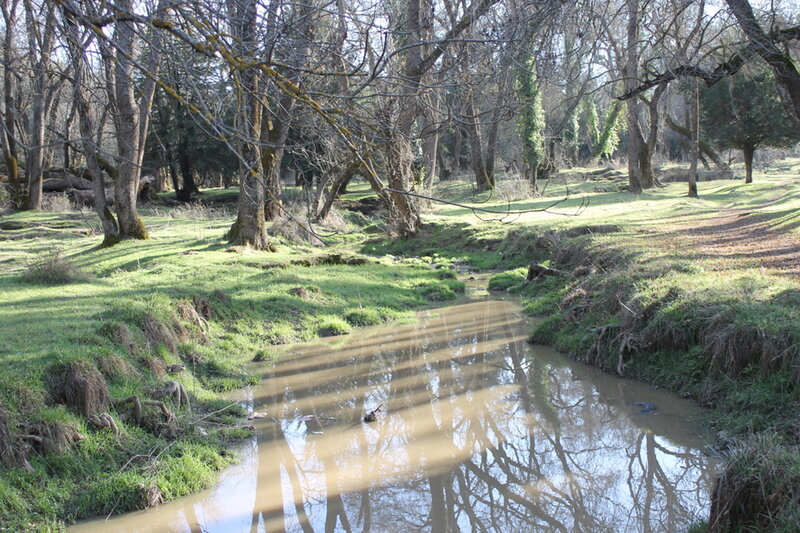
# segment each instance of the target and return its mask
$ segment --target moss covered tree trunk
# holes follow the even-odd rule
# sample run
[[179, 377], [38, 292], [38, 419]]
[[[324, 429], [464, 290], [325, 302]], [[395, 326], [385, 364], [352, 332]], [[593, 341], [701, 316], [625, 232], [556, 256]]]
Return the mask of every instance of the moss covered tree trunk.
[[[150, 75], [141, 84], [137, 84], [134, 75], [134, 60], [136, 53], [136, 29], [133, 22], [122, 19], [116, 22], [114, 34], [115, 54], [105, 48], [104, 59], [109, 73], [113, 73], [109, 80], [109, 95], [111, 99], [119, 162], [116, 168], [115, 203], [121, 239], [149, 239], [149, 233], [138, 212], [137, 201], [146, 137], [156, 85], [152, 77], [158, 73], [161, 56], [161, 46], [160, 31], [151, 31], [148, 37], [148, 51], [143, 63]], [[121, 0], [118, 4], [121, 12], [133, 12], [133, 0]], [[160, 0], [155, 13], [163, 15], [164, 2]]]
[[[261, 123], [263, 106], [259, 98], [260, 83], [256, 70], [248, 65], [244, 65], [233, 72], [237, 93], [236, 126], [242, 137], [239, 156], [241, 177], [237, 218], [227, 234], [229, 241], [261, 250], [272, 250], [266, 230], [265, 215], [265, 188], [260, 141], [262, 132]], [[256, 39], [257, 5], [256, 0], [240, 0], [230, 3], [230, 24], [233, 36], [237, 44], [236, 52], [240, 58], [246, 58], [257, 45]]]
[[96, 130], [92, 121], [90, 106], [86, 93], [88, 83], [86, 79], [89, 73], [86, 43], [75, 24], [66, 24], [69, 55], [73, 70], [73, 96], [74, 108], [78, 118], [78, 124], [81, 137], [81, 143], [87, 166], [87, 170], [92, 181], [94, 198], [93, 202], [95, 210], [100, 220], [104, 235], [103, 246], [111, 246], [119, 241], [119, 226], [106, 201], [104, 180], [102, 167], [99, 161], [98, 147], [95, 141]]
[[[629, 187], [630, 192], [635, 194], [642, 193], [643, 187], [640, 160], [642, 153], [642, 137], [639, 124], [639, 105], [638, 98], [631, 98], [626, 101], [627, 109], [627, 116], [628, 138], [627, 144]], [[638, 85], [638, 50], [639, 34], [638, 14], [639, 5], [638, 0], [626, 0], [628, 21], [627, 22], [627, 37], [625, 75], [625, 91], [634, 90]]]

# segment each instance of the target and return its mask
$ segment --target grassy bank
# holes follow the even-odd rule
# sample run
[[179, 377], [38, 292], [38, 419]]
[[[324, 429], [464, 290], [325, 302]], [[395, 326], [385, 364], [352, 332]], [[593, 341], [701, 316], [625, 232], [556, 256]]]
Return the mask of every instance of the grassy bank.
[[[369, 243], [367, 251], [405, 254], [417, 249], [435, 259], [458, 259], [477, 266], [500, 270], [491, 280], [490, 288], [517, 294], [528, 313], [541, 319], [531, 333], [531, 342], [549, 344], [575, 358], [617, 373], [668, 388], [711, 409], [709, 424], [716, 429], [718, 447], [732, 457], [714, 496], [714, 531], [794, 531], [800, 511], [800, 418], [800, 270], [796, 270], [797, 228], [800, 223], [800, 166], [794, 161], [782, 166], [783, 174], [761, 176], [753, 186], [729, 181], [700, 184], [701, 200], [685, 199], [685, 184], [675, 184], [637, 196], [613, 191], [617, 184], [586, 181], [571, 184], [569, 197], [549, 212], [541, 212], [555, 197], [526, 200], [491, 199], [480, 208], [536, 211], [513, 217], [515, 223], [464, 221], [467, 210], [455, 207], [439, 208], [420, 240]], [[482, 200], [450, 184], [451, 197], [465, 202]], [[528, 280], [531, 262], [551, 269]], [[424, 249], [430, 242], [444, 243]]]
[[55, 530], [78, 518], [145, 507], [209, 486], [218, 471], [232, 460], [225, 447], [249, 432], [241, 423], [242, 408], [225, 399], [225, 392], [253, 382], [243, 367], [248, 360], [271, 358], [271, 345], [344, 333], [360, 326], [412, 318], [412, 309], [454, 297], [464, 288], [447, 269], [436, 270], [421, 260], [394, 260], [362, 256], [347, 243], [364, 238], [359, 227], [340, 219], [330, 247], [322, 248], [277, 239], [278, 253], [262, 253], [230, 246], [221, 239], [232, 218], [224, 208], [191, 207], [147, 209], [145, 221], [154, 236], [150, 241], [124, 243], [102, 250], [93, 213], [17, 213], [0, 218], [0, 458], [6, 467], [0, 476], [0, 531]]

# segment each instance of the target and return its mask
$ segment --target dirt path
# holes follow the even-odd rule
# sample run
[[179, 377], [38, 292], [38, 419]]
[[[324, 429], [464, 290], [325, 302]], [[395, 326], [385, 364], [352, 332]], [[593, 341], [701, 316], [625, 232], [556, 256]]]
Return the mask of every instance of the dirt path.
[[703, 218], [696, 219], [689, 223], [664, 228], [664, 236], [670, 239], [672, 245], [686, 250], [687, 254], [699, 259], [711, 261], [712, 267], [722, 270], [748, 268], [759, 268], [768, 273], [800, 278], [800, 237], [784, 229], [774, 229], [764, 222], [764, 217], [758, 214], [760, 208], [768, 205], [781, 198], [784, 194], [779, 194], [755, 209], [726, 209], [717, 214]]

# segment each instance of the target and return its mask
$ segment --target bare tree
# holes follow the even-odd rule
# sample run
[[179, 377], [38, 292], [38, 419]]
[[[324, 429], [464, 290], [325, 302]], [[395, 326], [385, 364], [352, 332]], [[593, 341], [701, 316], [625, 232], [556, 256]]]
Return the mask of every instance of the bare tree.
[[18, 73], [15, 68], [17, 61], [14, 42], [17, 31], [19, 0], [12, 0], [8, 2], [0, 2], [0, 7], [4, 21], [4, 32], [2, 57], [3, 63], [3, 109], [0, 115], [2, 122], [2, 130], [0, 136], [6, 169], [11, 191], [12, 200], [17, 208], [24, 204], [25, 188], [22, 181], [17, 143], [18, 89]]

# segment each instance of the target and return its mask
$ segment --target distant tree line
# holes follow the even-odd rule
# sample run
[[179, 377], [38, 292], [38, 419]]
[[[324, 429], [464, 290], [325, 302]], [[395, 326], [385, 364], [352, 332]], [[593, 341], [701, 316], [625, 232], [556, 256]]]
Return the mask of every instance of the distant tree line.
[[745, 0], [726, 0], [723, 10], [700, 1], [505, 0], [365, 2], [282, 2], [278, 0], [190, 0], [186, 1], [8, 0], [2, 3], [2, 103], [0, 107], [2, 170], [16, 208], [41, 209], [45, 178], [55, 172], [91, 183], [91, 200], [102, 224], [106, 244], [149, 237], [137, 208], [147, 175], [156, 175], [176, 192], [178, 201], [191, 201], [203, 186], [239, 186], [237, 218], [228, 233], [229, 240], [261, 249], [271, 249], [266, 223], [284, 214], [282, 187], [289, 172], [309, 194], [312, 219], [324, 219], [336, 197], [355, 175], [367, 180], [385, 210], [389, 229], [397, 235], [412, 235], [421, 225], [418, 201], [403, 191], [429, 193], [434, 182], [471, 172], [476, 190], [490, 190], [515, 173], [523, 177], [532, 193], [559, 168], [616, 160], [627, 161], [629, 189], [633, 194], [658, 184], [654, 163], [661, 154], [724, 168], [718, 149], [741, 149], [750, 182], [754, 150], [767, 146], [789, 146], [800, 140], [800, 73], [795, 60], [800, 27], [793, 25], [800, 8], [787, 0], [756, 10]]

